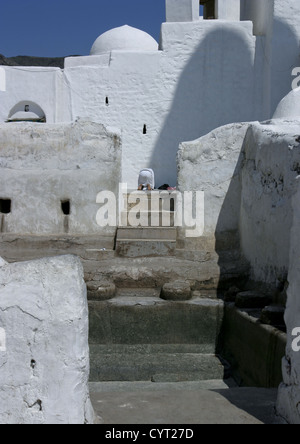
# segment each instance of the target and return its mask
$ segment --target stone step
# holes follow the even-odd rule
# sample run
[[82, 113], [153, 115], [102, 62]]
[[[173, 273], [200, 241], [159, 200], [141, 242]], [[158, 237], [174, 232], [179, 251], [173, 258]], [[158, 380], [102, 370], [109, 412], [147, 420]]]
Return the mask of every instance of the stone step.
[[175, 255], [176, 247], [176, 241], [147, 240], [118, 240], [116, 244], [116, 254], [120, 257], [135, 258], [150, 257], [154, 257], [165, 256], [170, 257]]
[[116, 251], [117, 255], [121, 257], [135, 258], [144, 257], [175, 256], [177, 232], [176, 228], [168, 227], [139, 227], [135, 228], [129, 227], [119, 227], [117, 232]]
[[[127, 298], [127, 300], [135, 300], [139, 301], [142, 299], [152, 298], [160, 299], [162, 290], [163, 289], [159, 287], [151, 288], [152, 287], [147, 288], [143, 287], [144, 288], [116, 288], [116, 297], [121, 298]], [[192, 291], [193, 296], [194, 300], [201, 299], [205, 300], [206, 299], [218, 300], [216, 288], [215, 290]]]
[[[0, 236], [0, 256], [4, 258], [9, 262], [33, 260], [43, 257], [50, 257], [59, 255], [72, 254], [76, 255], [85, 260], [94, 259], [95, 251], [101, 252], [100, 257], [105, 250], [112, 252], [115, 246], [115, 229], [111, 234], [109, 233], [105, 236], [92, 235], [90, 236], [70, 236], [72, 235], [56, 236], [41, 236], [10, 234], [4, 234]], [[112, 253], [108, 253], [106, 257], [114, 255]]]
[[84, 253], [81, 255], [82, 259], [96, 261], [104, 260], [108, 259], [112, 259], [116, 256], [115, 250], [111, 249], [101, 248], [102, 249], [97, 249], [93, 248], [95, 249], [86, 249]]
[[147, 298], [152, 298], [160, 299], [161, 289], [160, 287], [153, 288], [149, 287], [150, 288], [143, 287], [145, 288], [117, 288], [116, 292], [116, 296], [119, 298], [127, 298], [127, 300], [136, 298], [136, 300]]
[[125, 353], [104, 353], [103, 348], [98, 349], [97, 346], [90, 346], [90, 381], [94, 382], [101, 381], [142, 381], [165, 382], [194, 381], [205, 380], [222, 379], [224, 374], [224, 369], [219, 359], [213, 354], [183, 353]]
[[198, 344], [207, 353], [214, 353], [218, 342], [223, 315], [224, 305], [222, 301], [213, 299], [194, 298], [189, 301], [181, 302], [166, 301], [154, 296], [144, 297], [120, 296], [106, 301], [89, 301], [90, 344], [104, 345], [113, 344], [135, 345], [140, 344]]
[[[134, 225], [140, 224], [140, 227], [174, 227], [175, 221], [175, 212], [165, 211], [142, 211], [137, 215], [133, 214], [129, 211], [121, 211], [121, 221], [120, 225], [123, 227], [131, 227]], [[136, 220], [138, 216], [138, 222]]]
[[[205, 262], [213, 260], [217, 262], [220, 260], [220, 255], [215, 251], [199, 250], [201, 251], [193, 250], [188, 250], [184, 249], [176, 248], [176, 257], [194, 262]], [[246, 261], [241, 255], [241, 251], [236, 249], [237, 250], [231, 250], [223, 253], [226, 257], [228, 263], [233, 263], [231, 262], [237, 261], [241, 263]]]
[[[84, 261], [85, 273], [85, 281], [99, 281], [104, 280], [112, 282], [119, 288], [161, 288], [166, 283], [183, 279], [190, 283], [192, 290], [197, 290], [202, 291], [218, 289], [222, 276], [220, 272], [220, 267], [216, 259], [202, 262], [194, 262], [173, 256], [141, 257], [134, 258], [130, 257], [120, 257], [116, 256], [113, 260], [101, 261]], [[236, 262], [232, 266], [232, 267], [226, 275], [230, 272], [230, 286], [234, 285], [231, 278], [234, 273], [235, 279], [240, 278], [240, 268]]]
[[200, 344], [128, 344], [90, 344], [90, 352], [96, 355], [96, 354], [100, 355], [104, 354], [109, 355], [115, 354], [124, 355], [135, 355], [174, 354], [203, 354], [208, 355], [215, 354], [212, 352], [208, 352], [206, 347]]
[[148, 240], [159, 241], [171, 241], [176, 242], [177, 236], [177, 232], [176, 228], [170, 227], [127, 227], [125, 228], [119, 227], [117, 233], [117, 242], [122, 240], [129, 241], [133, 240], [136, 241]]

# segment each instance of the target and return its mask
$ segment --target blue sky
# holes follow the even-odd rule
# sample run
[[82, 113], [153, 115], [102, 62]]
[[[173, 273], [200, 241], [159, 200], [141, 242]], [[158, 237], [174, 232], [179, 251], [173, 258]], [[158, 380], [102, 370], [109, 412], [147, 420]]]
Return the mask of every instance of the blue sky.
[[88, 55], [94, 40], [102, 33], [112, 28], [126, 24], [139, 28], [149, 33], [158, 41], [161, 23], [165, 21], [165, 0], [0, 0], [0, 15], [1, 19], [0, 34], [0, 52], [6, 56], [28, 55], [49, 57], [73, 55]]

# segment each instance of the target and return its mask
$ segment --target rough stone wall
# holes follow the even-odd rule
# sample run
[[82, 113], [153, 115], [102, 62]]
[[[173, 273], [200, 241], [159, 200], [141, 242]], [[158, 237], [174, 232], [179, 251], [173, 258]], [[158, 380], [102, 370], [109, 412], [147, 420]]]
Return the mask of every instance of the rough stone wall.
[[[79, 121], [72, 124], [40, 124], [26, 123], [6, 124], [0, 125], [0, 199], [11, 199], [11, 210], [9, 214], [0, 214], [0, 233], [11, 233], [41, 235], [87, 235], [100, 234], [110, 230], [97, 226], [96, 216], [100, 206], [96, 202], [97, 194], [104, 190], [113, 191], [117, 196], [121, 171], [121, 142], [119, 133], [109, 131], [100, 124]], [[70, 215], [63, 214], [62, 201], [70, 201]]]
[[223, 257], [218, 248], [218, 235], [224, 231], [228, 250], [230, 246], [235, 249], [233, 239], [230, 234], [232, 230], [239, 233], [242, 257], [246, 258], [250, 266], [252, 279], [275, 287], [287, 279], [289, 284], [287, 305], [285, 317], [288, 341], [285, 358], [283, 360], [283, 383], [280, 387], [276, 413], [289, 423], [300, 424], [300, 389], [299, 385], [300, 373], [300, 352], [293, 349], [300, 346], [300, 314], [299, 283], [300, 269], [299, 265], [300, 193], [299, 181], [300, 169], [300, 146], [299, 139], [300, 129], [299, 120], [280, 119], [262, 123], [235, 124], [222, 127], [195, 141], [181, 144], [178, 156], [178, 182], [180, 191], [191, 190], [205, 190], [205, 231], [203, 239], [191, 239], [192, 249], [206, 247], [215, 238], [213, 247], [220, 256], [218, 264], [221, 269], [220, 277], [222, 278], [222, 259], [224, 263], [224, 269], [228, 269], [231, 259], [230, 252], [226, 251]]
[[292, 225], [292, 198], [297, 188], [296, 179], [300, 171], [300, 145], [298, 140], [300, 129], [298, 121], [276, 120], [262, 123], [257, 122], [224, 126], [193, 142], [181, 143], [178, 155], [178, 191], [205, 191], [205, 228], [203, 238], [216, 242], [215, 249], [219, 239], [223, 232], [229, 247], [232, 240], [229, 233], [237, 233], [241, 243], [241, 250], [251, 267], [253, 280], [277, 285], [279, 281], [286, 280], [289, 264], [290, 232]]
[[251, 265], [252, 279], [275, 285], [286, 280], [289, 266], [290, 233], [292, 225], [293, 212], [292, 207], [292, 197], [296, 190], [296, 178], [300, 171], [300, 144], [296, 140], [300, 130], [299, 122], [279, 120], [263, 123], [253, 123], [249, 128], [244, 144], [245, 158], [242, 174], [242, 195], [240, 215], [240, 225], [241, 245], [243, 253]]
[[[205, 136], [192, 142], [181, 143], [178, 155], [178, 188], [182, 193], [186, 191], [204, 191], [204, 231], [202, 236], [195, 238], [186, 238], [186, 226], [178, 230], [178, 248], [183, 248], [201, 253], [209, 265], [208, 269], [209, 273], [207, 280], [216, 288], [227, 288], [232, 283], [239, 282], [248, 277], [248, 263], [241, 258], [239, 240], [239, 219], [241, 200], [241, 171], [244, 159], [243, 144], [249, 123], [238, 123], [228, 125], [218, 128]], [[193, 211], [196, 216], [195, 199], [194, 195]]]
[[93, 423], [94, 416], [89, 397], [88, 386], [89, 370], [88, 315], [86, 289], [83, 279], [83, 272], [80, 260], [72, 256], [63, 256], [58, 258], [46, 259], [25, 263], [7, 264], [0, 259], [0, 424], [76, 424]]
[[178, 188], [180, 192], [189, 191], [205, 191], [205, 226], [204, 237], [215, 237], [216, 233], [232, 231], [237, 231], [239, 227], [239, 212], [241, 196], [241, 187], [240, 174], [243, 158], [243, 154], [242, 149], [244, 140], [249, 124], [247, 123], [239, 123], [223, 126], [192, 142], [185, 142], [180, 145], [177, 159], [178, 165]]
[[[300, 300], [299, 296], [300, 278], [300, 266], [299, 257], [300, 239], [299, 235], [300, 225], [300, 209], [299, 205], [300, 199], [299, 175], [297, 181], [297, 193], [294, 195], [292, 203], [293, 217], [293, 224], [291, 232], [290, 253], [290, 264], [288, 278], [289, 283], [288, 294], [288, 298], [285, 316], [285, 320], [287, 328], [287, 334], [288, 342], [286, 350], [286, 355], [283, 360], [282, 371], [283, 369], [283, 382], [280, 387], [277, 405], [277, 414], [292, 424], [300, 424], [300, 353], [299, 348], [300, 340], [298, 339], [300, 335]], [[296, 335], [293, 329], [298, 329]]]

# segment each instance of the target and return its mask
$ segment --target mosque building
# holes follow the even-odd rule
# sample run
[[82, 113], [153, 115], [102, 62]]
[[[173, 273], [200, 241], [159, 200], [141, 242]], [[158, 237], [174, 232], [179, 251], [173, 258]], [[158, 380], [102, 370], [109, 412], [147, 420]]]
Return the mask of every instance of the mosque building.
[[[199, 13], [199, 0], [166, 0], [166, 21], [162, 24], [159, 43], [144, 31], [125, 25], [101, 34], [92, 45], [89, 55], [65, 58], [64, 69], [49, 67], [0, 66], [0, 321], [1, 379], [0, 401], [4, 407], [0, 422], [92, 422], [88, 396], [89, 352], [91, 357], [91, 381], [178, 381], [221, 380], [227, 372], [215, 354], [221, 344], [246, 384], [257, 387], [276, 387], [281, 382], [276, 412], [290, 423], [300, 423], [299, 285], [300, 167], [300, 50], [300, 0], [201, 0], [203, 16]], [[142, 169], [155, 171], [155, 190], [138, 191], [138, 179]], [[88, 322], [87, 295], [90, 303], [90, 353], [88, 347]], [[168, 191], [156, 192], [165, 183]], [[255, 309], [252, 319], [247, 309]], [[70, 256], [51, 259], [64, 253]]]
[[64, 70], [56, 68], [22, 67], [2, 67], [0, 71], [0, 122], [33, 121], [50, 123], [66, 123], [80, 119], [100, 123], [120, 130], [122, 134], [122, 181], [135, 188], [139, 171], [143, 168], [152, 168], [155, 172], [157, 186], [167, 183], [174, 187], [177, 181], [176, 158], [179, 143], [197, 138], [222, 125], [235, 122], [270, 119], [280, 101], [291, 89], [291, 69], [299, 65], [299, 28], [297, 24], [297, 14], [291, 14], [292, 9], [299, 9], [298, 2], [259, 0], [216, 0], [200, 1], [204, 6], [204, 16], [199, 18], [199, 0], [166, 0], [166, 22], [162, 24], [160, 42], [156, 42], [151, 36], [144, 32], [127, 25], [106, 32], [95, 41], [88, 56], [66, 58]]

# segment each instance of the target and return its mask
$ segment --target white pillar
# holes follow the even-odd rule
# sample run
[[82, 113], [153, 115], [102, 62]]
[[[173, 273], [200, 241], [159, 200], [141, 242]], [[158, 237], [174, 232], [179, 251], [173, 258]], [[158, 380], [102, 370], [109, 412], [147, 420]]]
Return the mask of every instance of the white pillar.
[[200, 13], [199, 4], [199, 0], [166, 0], [166, 22], [189, 22], [199, 20], [199, 11]]
[[240, 0], [215, 0], [216, 16], [217, 19], [232, 21], [240, 21], [240, 12], [241, 14]]

